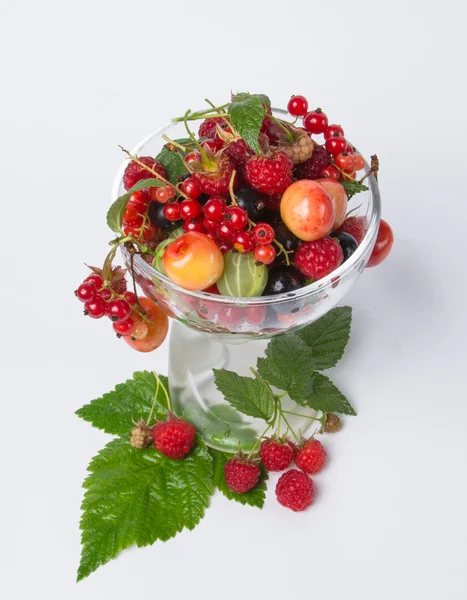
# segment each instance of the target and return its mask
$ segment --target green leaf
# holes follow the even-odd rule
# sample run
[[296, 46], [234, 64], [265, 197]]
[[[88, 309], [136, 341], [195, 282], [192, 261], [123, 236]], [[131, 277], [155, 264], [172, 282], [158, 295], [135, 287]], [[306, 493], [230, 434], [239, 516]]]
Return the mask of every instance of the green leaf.
[[233, 455], [229, 454], [210, 448], [209, 451], [213, 459], [214, 475], [214, 486], [222, 492], [229, 500], [233, 500], [244, 505], [249, 505], [254, 507], [263, 508], [267, 486], [266, 482], [268, 478], [268, 472], [261, 463], [262, 472], [258, 484], [251, 490], [243, 494], [239, 494], [234, 492], [227, 487], [224, 476], [224, 465]]
[[257, 98], [267, 107], [265, 108], [271, 108], [271, 101], [267, 95], [261, 94], [252, 94], [245, 92], [241, 92], [235, 95], [234, 95], [232, 99], [232, 103], [242, 102], [252, 97]]
[[243, 413], [256, 418], [267, 420], [271, 419], [274, 409], [274, 396], [272, 391], [268, 385], [262, 380], [241, 376], [232, 371], [213, 369], [216, 386], [230, 404], [236, 409]]
[[361, 192], [368, 191], [368, 187], [362, 184], [357, 181], [343, 180], [338, 181], [343, 186], [348, 197], [351, 197], [356, 194]]
[[258, 358], [257, 367], [260, 376], [274, 386], [287, 391], [290, 397], [295, 400], [299, 400], [311, 392], [311, 379], [314, 368], [313, 353], [310, 347], [296, 334], [289, 334], [273, 338], [269, 343], [266, 350], [266, 358]]
[[[154, 399], [157, 383], [153, 373], [146, 371], [134, 373], [133, 378], [116, 386], [114, 391], [105, 394], [80, 408], [75, 414], [84, 420], [90, 422], [93, 426], [113, 435], [127, 435], [133, 427], [133, 421], [142, 418], [146, 420], [149, 416]], [[167, 414], [167, 404], [161, 385], [157, 395], [154, 413], [159, 419], [163, 419]], [[161, 381], [167, 390], [168, 381], [166, 377], [160, 376]]]
[[352, 311], [351, 307], [336, 307], [318, 320], [299, 331], [297, 335], [301, 337], [312, 351], [316, 370], [323, 370], [335, 366], [342, 356], [348, 341], [350, 334]]
[[[156, 158], [164, 167], [167, 178], [171, 183], [176, 184], [181, 180], [182, 176], [186, 174], [187, 170], [180, 153], [184, 153], [180, 150], [176, 150], [174, 151], [170, 150], [164, 146]], [[174, 140], [174, 141], [183, 146], [187, 146], [190, 150], [193, 146], [193, 141], [188, 138], [182, 138]]]
[[305, 402], [309, 406], [314, 409], [324, 412], [341, 413], [349, 415], [356, 415], [356, 413], [346, 398], [330, 380], [321, 373], [315, 372], [312, 379], [313, 389], [311, 393]]
[[232, 124], [236, 130], [254, 152], [259, 153], [261, 150], [259, 143], [259, 134], [262, 124], [264, 116], [264, 109], [260, 99], [256, 97], [251, 96], [243, 100], [232, 102], [229, 107], [229, 113]]
[[116, 199], [110, 207], [107, 213], [107, 223], [110, 229], [116, 233], [122, 233], [122, 228], [123, 214], [124, 214], [128, 201], [132, 194], [136, 191], [153, 187], [163, 187], [165, 184], [161, 181], [155, 178], [147, 178], [139, 181], [124, 194]]
[[199, 522], [203, 516], [213, 490], [213, 473], [212, 458], [204, 444], [199, 439], [189, 455], [182, 460], [170, 460], [152, 448], [138, 451], [122, 440], [113, 440], [93, 458], [88, 468], [90, 474], [82, 485], [86, 490], [82, 506], [83, 513], [80, 525], [82, 532], [82, 552], [77, 579], [81, 580], [114, 557], [122, 550], [134, 544], [139, 547], [153, 544], [156, 540], [167, 541], [185, 528], [192, 530]]

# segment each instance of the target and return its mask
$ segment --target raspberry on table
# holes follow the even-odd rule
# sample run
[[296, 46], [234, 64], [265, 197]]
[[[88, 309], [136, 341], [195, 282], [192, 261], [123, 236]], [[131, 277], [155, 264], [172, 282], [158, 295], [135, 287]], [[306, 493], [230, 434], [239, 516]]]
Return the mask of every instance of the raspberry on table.
[[279, 479], [276, 486], [276, 496], [279, 503], [283, 506], [289, 508], [295, 512], [299, 512], [305, 510], [308, 506], [312, 504], [314, 496], [314, 488], [312, 480], [304, 472], [293, 469], [283, 474]]
[[311, 157], [307, 160], [298, 165], [295, 169], [295, 173], [299, 179], [316, 179], [320, 177], [322, 169], [330, 163], [331, 156], [324, 146], [314, 144], [314, 146]]
[[[127, 190], [134, 186], [138, 181], [156, 177], [152, 173], [133, 160], [126, 167], [123, 177], [123, 183], [126, 190]], [[166, 176], [164, 167], [160, 162], [149, 156], [138, 157], [140, 161], [164, 177]]]
[[281, 151], [278, 151], [264, 155], [254, 156], [246, 162], [244, 170], [245, 178], [253, 188], [265, 194], [270, 195], [278, 194], [284, 192], [292, 182], [292, 170], [293, 166], [292, 162], [285, 152]]
[[318, 280], [328, 275], [342, 264], [344, 257], [342, 249], [340, 245], [334, 238], [327, 237], [321, 239], [309, 242], [303, 242], [297, 249], [294, 260], [296, 268], [308, 279]]
[[295, 456], [295, 464], [303, 471], [308, 474], [313, 474], [318, 472], [324, 465], [326, 461], [326, 453], [322, 445], [318, 440], [311, 438], [300, 448]]
[[228, 487], [233, 491], [240, 494], [245, 493], [249, 491], [256, 486], [261, 475], [261, 471], [258, 465], [239, 456], [235, 456], [227, 461], [224, 467], [224, 471], [225, 481]]
[[262, 441], [259, 454], [264, 465], [268, 471], [281, 471], [289, 467], [294, 457], [296, 449], [293, 443], [289, 440], [282, 441], [278, 439], [268, 438]]
[[175, 418], [169, 412], [168, 421], [157, 423], [153, 429], [153, 437], [154, 447], [169, 458], [179, 460], [183, 458], [190, 452], [194, 445], [195, 441], [196, 432], [193, 425], [181, 419]]

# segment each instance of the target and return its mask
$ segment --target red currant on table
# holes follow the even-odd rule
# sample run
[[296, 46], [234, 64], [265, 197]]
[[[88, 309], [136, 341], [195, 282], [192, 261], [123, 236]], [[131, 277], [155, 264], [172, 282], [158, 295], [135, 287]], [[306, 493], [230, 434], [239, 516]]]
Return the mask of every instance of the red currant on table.
[[200, 196], [202, 192], [196, 180], [191, 177], [189, 177], [181, 184], [180, 188], [182, 192], [192, 199], [196, 199]]
[[252, 251], [255, 246], [254, 236], [250, 233], [245, 231], [239, 231], [234, 233], [233, 244], [237, 251], [241, 253], [246, 253]]
[[216, 223], [222, 221], [226, 210], [226, 204], [224, 199], [219, 197], [212, 197], [207, 202], [204, 207], [204, 213], [207, 219]]
[[124, 295], [124, 299], [132, 306], [134, 306], [136, 303], [137, 299], [136, 295], [132, 292], [130, 291], [126, 291]]
[[335, 158], [336, 166], [345, 171], [350, 173], [354, 171], [354, 154], [349, 154], [346, 150], [342, 153], [338, 154]]
[[344, 131], [343, 129], [340, 125], [332, 124], [326, 128], [324, 132], [324, 136], [325, 140], [326, 140], [333, 136], [336, 132], [340, 135], [344, 137]]
[[179, 220], [181, 216], [180, 211], [180, 203], [174, 202], [176, 203], [169, 203], [164, 206], [163, 210], [163, 214], [166, 219], [172, 222]]
[[360, 154], [357, 153], [353, 155], [354, 159], [354, 169], [357, 171], [361, 170], [364, 168], [365, 164], [365, 162], [363, 158]]
[[199, 216], [195, 218], [187, 221], [184, 221], [183, 226], [184, 231], [188, 232], [193, 231], [204, 233], [205, 230], [204, 225], [204, 220], [202, 216]]
[[104, 282], [103, 278], [99, 275], [95, 273], [90, 274], [86, 279], [87, 282], [93, 282], [95, 285], [97, 289], [99, 289], [103, 286]]
[[273, 245], [271, 244], [264, 245], [260, 245], [255, 248], [254, 254], [255, 260], [256, 260], [266, 265], [272, 264], [276, 257], [277, 253]]
[[300, 95], [293, 95], [290, 99], [287, 105], [287, 109], [289, 113], [293, 116], [298, 117], [304, 116], [308, 109], [308, 101], [304, 96]]
[[122, 322], [113, 322], [113, 328], [115, 332], [116, 332], [118, 336], [126, 336], [131, 334], [135, 327], [135, 323], [131, 317]]
[[225, 223], [220, 223], [217, 228], [217, 234], [220, 240], [228, 242], [232, 242], [236, 232], [232, 229]]
[[326, 115], [322, 111], [319, 107], [314, 111], [308, 112], [304, 117], [303, 122], [304, 128], [309, 132], [313, 134], [319, 134], [323, 133], [326, 129], [328, 125], [328, 119]]
[[238, 231], [244, 229], [248, 223], [248, 215], [247, 211], [242, 208], [238, 206], [231, 206], [226, 209], [224, 217], [224, 221], [228, 226], [231, 229]]
[[339, 180], [340, 176], [340, 173], [337, 168], [333, 165], [327, 165], [327, 166], [323, 168], [320, 174], [320, 178], [328, 178], [332, 179]]
[[107, 308], [107, 314], [112, 321], [117, 323], [122, 322], [129, 318], [131, 313], [131, 309], [130, 306], [126, 300], [120, 298], [116, 298], [108, 303]]
[[273, 241], [275, 236], [275, 232], [271, 225], [267, 223], [259, 223], [253, 228], [252, 233], [256, 244], [263, 245], [269, 244]]
[[107, 304], [100, 296], [96, 296], [93, 300], [87, 302], [84, 306], [85, 309], [84, 314], [92, 318], [102, 318], [106, 313]]
[[95, 285], [92, 281], [85, 281], [78, 287], [75, 293], [78, 299], [82, 302], [87, 302], [93, 300], [97, 293], [97, 289]]
[[202, 207], [200, 203], [196, 200], [192, 199], [182, 201], [179, 205], [180, 209], [180, 215], [182, 219], [187, 220], [192, 220], [200, 215], [202, 211]]
[[325, 147], [331, 155], [336, 156], [341, 153], [344, 152], [347, 145], [347, 141], [339, 133], [335, 132], [331, 137], [327, 139], [325, 143]]

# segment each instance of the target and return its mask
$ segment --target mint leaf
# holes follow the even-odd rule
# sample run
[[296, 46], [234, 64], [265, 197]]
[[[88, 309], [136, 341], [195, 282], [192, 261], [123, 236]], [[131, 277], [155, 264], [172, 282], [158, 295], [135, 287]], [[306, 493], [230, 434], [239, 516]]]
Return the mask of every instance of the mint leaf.
[[[124, 383], [116, 385], [115, 390], [106, 394], [77, 410], [75, 414], [84, 420], [89, 422], [95, 427], [103, 430], [107, 433], [120, 436], [128, 434], [133, 429], [133, 422], [141, 418], [146, 420], [149, 416], [151, 407], [154, 399], [157, 383], [153, 373], [146, 371], [134, 373], [133, 378], [128, 380]], [[167, 414], [167, 405], [165, 396], [160, 385], [153, 414], [162, 420]], [[166, 377], [160, 376], [161, 381], [167, 390], [168, 381]]]
[[356, 194], [361, 192], [368, 191], [368, 187], [362, 184], [357, 181], [345, 180], [340, 180], [339, 182], [344, 188], [346, 193], [349, 198]]
[[274, 396], [272, 391], [268, 385], [262, 380], [241, 376], [232, 371], [213, 369], [215, 379], [215, 383], [218, 389], [224, 396], [227, 401], [236, 409], [243, 413], [253, 417], [268, 420], [273, 416], [274, 406]]
[[123, 216], [129, 199], [134, 192], [143, 189], [147, 189], [151, 187], [163, 187], [165, 184], [157, 178], [150, 178], [148, 179], [144, 179], [139, 181], [124, 194], [116, 199], [110, 207], [107, 213], [107, 223], [110, 229], [116, 233], [122, 233], [122, 226]]
[[250, 98], [254, 97], [259, 99], [266, 108], [271, 108], [271, 101], [267, 95], [261, 94], [252, 94], [245, 92], [240, 92], [232, 97], [232, 102], [235, 103], [242, 102]]
[[257, 369], [260, 376], [272, 385], [286, 391], [292, 399], [299, 400], [310, 393], [311, 387], [311, 378], [314, 368], [313, 353], [304, 340], [296, 334], [289, 334], [273, 338], [269, 343], [266, 350], [266, 358], [257, 358]]
[[86, 490], [82, 506], [83, 513], [80, 525], [82, 532], [82, 553], [77, 578], [78, 582], [116, 556], [119, 552], [135, 543], [139, 547], [152, 544], [157, 540], [167, 541], [185, 528], [192, 530], [202, 518], [213, 490], [213, 475], [212, 458], [204, 444], [199, 439], [189, 455], [183, 460], [170, 460], [152, 448], [138, 451], [122, 440], [113, 440], [93, 458], [88, 468], [90, 474], [82, 485]]
[[346, 346], [350, 335], [352, 312], [351, 307], [339, 307], [333, 309], [318, 320], [302, 329], [298, 334], [312, 351], [316, 370], [322, 370], [334, 367], [343, 355]]
[[341, 413], [349, 415], [356, 415], [356, 413], [346, 398], [330, 380], [321, 373], [315, 372], [312, 379], [312, 392], [302, 404], [306, 404], [313, 409], [324, 412]]
[[[156, 158], [164, 167], [167, 178], [171, 183], [176, 184], [181, 180], [182, 176], [186, 174], [187, 172], [184, 162], [180, 154], [181, 150], [170, 150], [164, 146], [156, 157]], [[193, 141], [188, 138], [181, 138], [179, 139], [173, 140], [183, 146], [187, 146], [191, 149], [193, 146]]]
[[264, 116], [264, 110], [260, 98], [251, 96], [243, 100], [232, 102], [229, 107], [229, 114], [233, 126], [239, 134], [255, 153], [260, 153], [259, 134], [262, 124]]
[[266, 482], [268, 478], [268, 472], [261, 463], [262, 474], [257, 485], [251, 490], [243, 494], [239, 494], [234, 492], [227, 487], [224, 476], [224, 465], [233, 455], [210, 448], [209, 451], [213, 459], [214, 477], [214, 486], [222, 492], [229, 500], [233, 500], [244, 505], [248, 505], [262, 509], [265, 499], [265, 494], [267, 487]]

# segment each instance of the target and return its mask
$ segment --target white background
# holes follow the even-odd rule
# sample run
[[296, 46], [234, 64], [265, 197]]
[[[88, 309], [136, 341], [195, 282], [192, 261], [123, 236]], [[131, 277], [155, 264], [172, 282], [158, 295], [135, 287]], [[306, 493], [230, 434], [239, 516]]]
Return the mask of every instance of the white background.
[[[465, 599], [467, 595], [467, 504], [466, 282], [467, 232], [465, 81], [465, 10], [461, 1], [380, 1], [208, 2], [24, 1], [3, 0], [0, 10], [1, 109], [0, 113], [1, 193], [1, 358], [0, 595], [4, 598], [94, 599], [175, 598], [355, 598], [361, 600]], [[263, 512], [214, 497], [204, 520], [195, 530], [149, 548], [128, 551], [77, 585], [74, 581], [80, 550], [79, 522], [83, 480], [89, 460], [109, 438], [74, 416], [74, 410], [143, 368], [167, 371], [167, 346], [151, 355], [139, 355], [115, 340], [108, 323], [85, 320], [72, 292], [87, 273], [83, 263], [98, 264], [106, 251], [105, 215], [113, 176], [122, 159], [117, 143], [130, 146], [173, 116], [201, 106], [205, 97], [223, 103], [233, 89], [268, 93], [279, 107], [294, 93], [306, 94], [312, 107], [321, 106], [333, 122], [339, 122], [365, 155], [379, 153], [383, 214], [395, 231], [396, 243], [385, 265], [365, 273], [347, 300], [354, 308], [353, 336], [344, 360], [332, 375], [358, 409], [359, 417], [346, 419], [343, 433], [325, 440], [330, 459], [327, 468], [316, 477], [317, 501], [305, 514], [294, 514], [275, 504], [273, 484]]]

